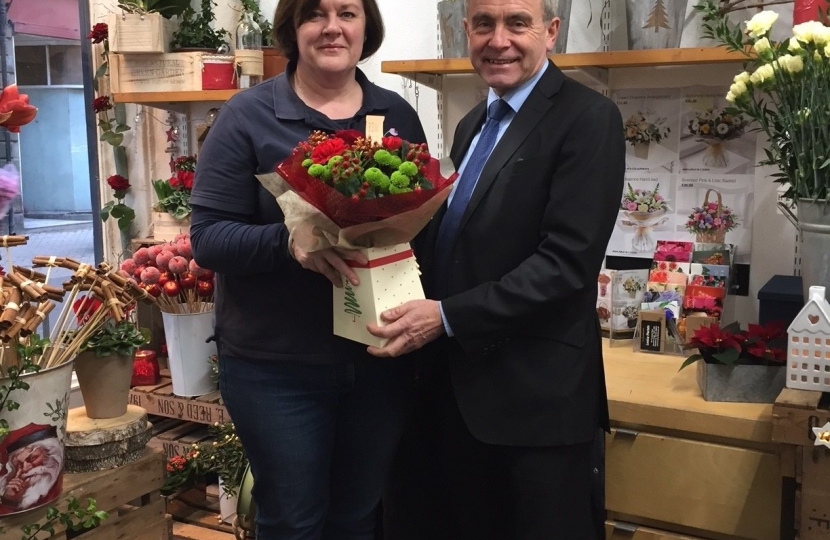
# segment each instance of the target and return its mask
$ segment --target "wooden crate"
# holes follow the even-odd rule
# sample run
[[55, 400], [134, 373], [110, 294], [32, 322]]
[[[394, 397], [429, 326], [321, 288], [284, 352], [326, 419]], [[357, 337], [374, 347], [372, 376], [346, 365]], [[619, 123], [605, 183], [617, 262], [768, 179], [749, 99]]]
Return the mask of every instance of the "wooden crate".
[[202, 53], [196, 52], [187, 53], [141, 54], [109, 54], [109, 65], [111, 89], [112, 93], [202, 91]]
[[[113, 469], [89, 473], [65, 473], [63, 491], [56, 505], [59, 509], [65, 509], [69, 497], [75, 496], [82, 504], [89, 498], [95, 499], [99, 510], [107, 511], [111, 516], [98, 527], [73, 537], [78, 540], [169, 540], [170, 521], [166, 514], [165, 503], [159, 492], [164, 482], [164, 457], [160, 452], [150, 451], [138, 461]], [[37, 522], [42, 522], [46, 513], [46, 507], [12, 517], [4, 516], [0, 521], [4, 531], [0, 536], [0, 540], [19, 540], [23, 535], [20, 527]], [[39, 539], [50, 538], [57, 540], [65, 540], [66, 532], [61, 524], [56, 524], [54, 536], [39, 535]]]
[[208, 426], [188, 421], [156, 416], [151, 416], [150, 421], [152, 425], [152, 436], [148, 445], [152, 449], [163, 453], [167, 459], [176, 456], [185, 456], [194, 444], [213, 440], [208, 432]]
[[223, 423], [231, 420], [223, 404], [218, 390], [204, 396], [190, 397], [180, 397], [173, 395], [172, 384], [169, 374], [165, 376], [165, 370], [162, 370], [162, 379], [159, 385], [149, 386], [138, 386], [131, 389], [130, 394], [130, 403], [144, 408], [152, 415], [191, 421], [203, 424]]
[[824, 446], [816, 446], [813, 428], [824, 426], [830, 419], [830, 394], [785, 388], [779, 396], [773, 407], [773, 440], [782, 443], [782, 476], [793, 478], [795, 491], [793, 499], [792, 521], [799, 540], [830, 540], [830, 449]]
[[173, 520], [173, 538], [177, 540], [234, 540], [233, 527], [222, 522], [219, 517], [218, 486], [208, 485], [188, 490], [180, 494], [175, 498], [168, 501], [167, 510]]
[[158, 13], [137, 14], [124, 13], [120, 14], [111, 14], [107, 16], [110, 53], [169, 53], [172, 36], [176, 28], [176, 24]]
[[189, 217], [182, 220], [178, 220], [166, 212], [152, 212], [152, 220], [153, 230], [152, 235], [153, 239], [165, 242], [170, 242], [174, 240], [178, 234], [185, 234], [189, 233], [191, 221]]

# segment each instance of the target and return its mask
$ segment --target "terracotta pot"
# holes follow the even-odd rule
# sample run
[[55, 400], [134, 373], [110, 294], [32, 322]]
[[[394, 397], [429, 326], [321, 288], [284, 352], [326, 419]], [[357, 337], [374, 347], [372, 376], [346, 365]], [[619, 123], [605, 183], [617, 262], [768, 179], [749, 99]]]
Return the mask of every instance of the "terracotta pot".
[[103, 419], [119, 417], [126, 414], [129, 397], [129, 392], [132, 375], [133, 357], [129, 356], [112, 355], [107, 357], [97, 357], [94, 352], [87, 351], [78, 355], [75, 361], [75, 370], [83, 397], [86, 410], [87, 417], [94, 419]]
[[275, 47], [262, 47], [263, 55], [264, 71], [263, 80], [271, 78], [285, 71], [288, 61], [288, 59], [282, 55], [280, 53]]

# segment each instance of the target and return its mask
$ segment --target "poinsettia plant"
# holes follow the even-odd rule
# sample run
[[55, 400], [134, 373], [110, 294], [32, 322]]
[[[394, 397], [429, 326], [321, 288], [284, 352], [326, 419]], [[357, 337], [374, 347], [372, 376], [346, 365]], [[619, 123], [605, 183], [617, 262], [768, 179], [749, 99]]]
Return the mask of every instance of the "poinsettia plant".
[[766, 325], [749, 324], [746, 330], [741, 329], [740, 323], [736, 322], [721, 329], [717, 323], [699, 328], [686, 345], [690, 348], [697, 348], [699, 352], [688, 357], [680, 367], [682, 369], [700, 360], [710, 363], [716, 363], [728, 365], [763, 365], [767, 366], [784, 365], [786, 361], [786, 344], [787, 336], [783, 323], [773, 322]]

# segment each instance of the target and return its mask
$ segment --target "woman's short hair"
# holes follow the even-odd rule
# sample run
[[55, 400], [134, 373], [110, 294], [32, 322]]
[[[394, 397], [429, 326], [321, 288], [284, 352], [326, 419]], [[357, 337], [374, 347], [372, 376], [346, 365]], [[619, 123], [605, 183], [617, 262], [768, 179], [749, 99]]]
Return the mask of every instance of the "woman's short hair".
[[[318, 9], [321, 0], [280, 0], [276, 10], [273, 22], [274, 43], [291, 64], [296, 65], [299, 57], [296, 28], [311, 15], [314, 10]], [[357, 0], [362, 2], [366, 20], [365, 39], [360, 60], [366, 59], [375, 53], [380, 47], [384, 38], [384, 27], [381, 15], [376, 0]]]

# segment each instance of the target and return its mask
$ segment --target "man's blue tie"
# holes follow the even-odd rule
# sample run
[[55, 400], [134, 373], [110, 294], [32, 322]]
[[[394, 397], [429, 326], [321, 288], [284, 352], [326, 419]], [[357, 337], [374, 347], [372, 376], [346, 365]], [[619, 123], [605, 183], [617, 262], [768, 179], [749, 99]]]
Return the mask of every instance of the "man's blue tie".
[[446, 284], [445, 275], [449, 269], [448, 265], [457, 232], [466, 208], [482, 171], [495, 145], [500, 122], [508, 112], [512, 110], [508, 103], [499, 98], [488, 106], [488, 115], [475, 148], [458, 180], [451, 202], [440, 225], [435, 250], [435, 275], [439, 284]]

